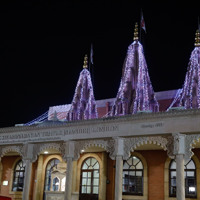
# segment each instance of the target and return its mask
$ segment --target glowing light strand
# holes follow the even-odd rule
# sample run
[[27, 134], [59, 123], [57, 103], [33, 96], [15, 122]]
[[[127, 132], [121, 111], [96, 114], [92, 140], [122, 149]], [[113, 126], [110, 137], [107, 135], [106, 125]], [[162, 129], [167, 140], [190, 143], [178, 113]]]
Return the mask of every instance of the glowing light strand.
[[156, 99], [150, 79], [146, 62], [143, 52], [143, 47], [138, 41], [134, 41], [128, 48], [128, 49], [123, 68], [123, 72], [118, 92], [113, 106], [110, 115], [112, 116], [119, 115], [134, 114], [140, 111], [148, 111], [157, 112], [159, 109], [159, 105]]
[[71, 105], [71, 107], [67, 115], [67, 120], [71, 121], [74, 120], [84, 120], [98, 118], [97, 108], [96, 103], [94, 96], [92, 83], [90, 73], [86, 68], [81, 71], [77, 84], [75, 91], [75, 92]]
[[179, 100], [182, 92], [182, 89], [178, 89], [178, 91], [177, 91], [175, 96], [172, 102], [167, 110], [168, 112], [178, 100], [178, 98]]
[[48, 111], [44, 113], [38, 117], [31, 121], [24, 124], [26, 126], [28, 126], [36, 124], [37, 122], [41, 122], [46, 120], [48, 117]]
[[174, 107], [178, 107], [182, 106], [186, 109], [200, 108], [200, 47], [198, 46], [196, 47], [195, 47], [191, 54], [189, 62], [188, 67], [186, 74], [185, 79], [183, 86], [183, 88], [180, 94], [172, 103], [169, 108]]

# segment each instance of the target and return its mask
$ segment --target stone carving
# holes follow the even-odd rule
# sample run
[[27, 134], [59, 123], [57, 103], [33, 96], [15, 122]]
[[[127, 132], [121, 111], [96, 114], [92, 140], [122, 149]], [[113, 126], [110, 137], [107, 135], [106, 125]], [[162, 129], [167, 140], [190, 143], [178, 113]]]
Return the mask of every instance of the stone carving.
[[87, 140], [85, 141], [75, 142], [75, 148], [74, 159], [77, 160], [80, 156], [81, 150], [84, 150], [88, 148], [93, 146], [100, 147], [104, 149], [108, 152], [110, 152], [111, 158], [113, 158], [114, 146], [114, 141], [112, 140]]
[[173, 152], [174, 150], [173, 154], [176, 155], [180, 154], [185, 155], [185, 137], [186, 135], [178, 133], [173, 133], [172, 135], [174, 139], [174, 147]]
[[180, 149], [180, 138], [178, 134], [175, 134], [174, 137], [174, 152], [177, 152], [178, 153]]
[[[200, 138], [200, 134], [197, 134], [193, 135], [186, 135], [185, 138], [185, 148], [184, 146], [185, 150], [184, 159], [185, 164], [190, 160], [194, 153], [192, 152], [193, 146]], [[167, 136], [166, 139], [168, 140], [167, 147], [167, 152], [168, 156], [172, 159], [175, 159], [175, 154], [177, 151], [178, 150], [176, 146], [175, 148], [175, 143], [177, 142], [177, 138], [175, 134], [174, 136]]]
[[44, 143], [46, 144], [42, 144], [39, 149], [40, 151], [41, 152], [47, 149], [52, 149], [56, 150], [61, 153], [62, 152], [61, 147], [61, 143]]
[[111, 153], [109, 155], [112, 160], [116, 159], [115, 158], [114, 151], [115, 153], [115, 140], [113, 139], [109, 140], [107, 142], [107, 148], [106, 146], [107, 152]]
[[185, 159], [185, 163], [187, 163], [191, 158], [194, 154], [192, 151], [192, 150], [194, 147], [193, 145], [197, 144], [195, 143], [198, 142], [200, 138], [200, 134], [194, 134], [192, 135], [186, 135], [185, 146], [185, 150], [186, 148], [184, 159]]
[[168, 140], [166, 138], [159, 136], [155, 136], [157, 137], [141, 137], [129, 138], [125, 138], [124, 141], [124, 154], [123, 158], [126, 159], [128, 159], [130, 156], [130, 152], [135, 150], [136, 148], [137, 150], [137, 147], [141, 146], [141, 145], [149, 143], [150, 144], [155, 144], [162, 147], [165, 150], [167, 150], [167, 146]]
[[174, 153], [174, 140], [173, 136], [169, 136], [165, 137], [167, 140], [168, 141], [166, 146], [167, 148], [167, 155], [170, 157], [168, 158], [174, 159], [175, 158]]
[[66, 163], [70, 157], [70, 159], [73, 158], [74, 158], [75, 148], [75, 142], [73, 141], [66, 141], [62, 143], [61, 148], [61, 153], [64, 161], [65, 159]]
[[[171, 110], [167, 112], [147, 113], [142, 113], [135, 115], [118, 116], [114, 117], [105, 118], [93, 119], [92, 121], [94, 124], [98, 124], [106, 122], [120, 122], [118, 123], [125, 121], [146, 120], [158, 119], [160, 120], [168, 118], [185, 116], [183, 117], [195, 116], [193, 115], [199, 116], [200, 114], [200, 109], [189, 109], [185, 110]], [[80, 120], [82, 121], [76, 120], [78, 121], [73, 121], [69, 122], [66, 124], [47, 125], [41, 128], [29, 126], [15, 127], [1, 128], [0, 131], [0, 136], [2, 134], [18, 132], [25, 132], [25, 130], [28, 134], [29, 132], [33, 132], [37, 134], [42, 134], [45, 130], [49, 130], [49, 128], [56, 127], [62, 128], [64, 129], [72, 126], [85, 125], [91, 124], [90, 120]]]
[[51, 149], [56, 150], [62, 154], [63, 152], [62, 147], [62, 143], [42, 143], [40, 144], [34, 144], [33, 151], [33, 155], [32, 162], [35, 162], [36, 161], [39, 154], [45, 150]]
[[[147, 143], [151, 144], [155, 144], [162, 147], [165, 150], [167, 150], [167, 146], [168, 142], [167, 138], [161, 137], [162, 136], [158, 136], [154, 137], [140, 137], [128, 138], [124, 138], [124, 152], [123, 159], [128, 159], [130, 156], [130, 152], [135, 150], [138, 147], [144, 144], [148, 144]], [[116, 143], [114, 139], [110, 139], [112, 140], [89, 140], [77, 142], [75, 144], [75, 150], [74, 159], [77, 160], [80, 156], [81, 151], [93, 146], [98, 146], [104, 149], [111, 154], [109, 155], [111, 159], [115, 160], [116, 154], [115, 156]]]
[[0, 154], [1, 152], [0, 157], [6, 156], [5, 155], [10, 152], [15, 152], [19, 153], [19, 155], [23, 157], [24, 156], [23, 153], [23, 149], [22, 151], [23, 146], [21, 145], [12, 145], [14, 146], [11, 145], [9, 146], [5, 146], [1, 147]]

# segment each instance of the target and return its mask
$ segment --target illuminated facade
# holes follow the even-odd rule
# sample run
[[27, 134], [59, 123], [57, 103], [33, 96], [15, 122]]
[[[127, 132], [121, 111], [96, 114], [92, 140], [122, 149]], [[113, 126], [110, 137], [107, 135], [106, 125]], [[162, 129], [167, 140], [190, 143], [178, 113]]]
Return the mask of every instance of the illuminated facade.
[[191, 55], [188, 70], [184, 84], [183, 89], [159, 92], [154, 92], [148, 73], [147, 66], [141, 45], [137, 38], [137, 25], [135, 28], [134, 41], [129, 47], [124, 64], [121, 82], [116, 98], [100, 100], [95, 100], [90, 74], [87, 68], [87, 57], [84, 58], [84, 68], [80, 74], [71, 104], [49, 107], [48, 120], [28, 126], [17, 126], [0, 129], [0, 153], [1, 157], [0, 168], [0, 195], [10, 197], [14, 200], [122, 200], [169, 200], [200, 199], [200, 112], [199, 108], [200, 70], [199, 31], [196, 35], [195, 48]]

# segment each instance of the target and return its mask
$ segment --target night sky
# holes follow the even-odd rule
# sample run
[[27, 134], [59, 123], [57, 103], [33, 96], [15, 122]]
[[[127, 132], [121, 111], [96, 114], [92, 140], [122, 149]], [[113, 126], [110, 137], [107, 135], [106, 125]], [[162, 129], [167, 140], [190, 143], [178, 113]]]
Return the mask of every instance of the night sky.
[[132, 43], [135, 22], [140, 22], [140, 12], [142, 8], [146, 27], [147, 33], [142, 32], [142, 42], [150, 76], [154, 90], [155, 92], [181, 88], [184, 81], [190, 55], [194, 47], [195, 32], [198, 27], [198, 17], [200, 14], [200, 9], [196, 1], [174, 1], [148, 1], [148, 4], [141, 1], [127, 0], [118, 1], [100, 0], [67, 0], [69, 1], [53, 0], [20, 1], [0, 0], [0, 28], [1, 32], [0, 41], [0, 68], [1, 72], [0, 85], [1, 99], [0, 127], [14, 126], [15, 124], [24, 123], [32, 120], [47, 111], [50, 106], [66, 104], [71, 103], [74, 93], [79, 74], [82, 69], [84, 55], [89, 54], [91, 42], [93, 43], [94, 55], [94, 64], [92, 73], [94, 82], [94, 90], [96, 100], [116, 97], [121, 77], [121, 73], [128, 46]]

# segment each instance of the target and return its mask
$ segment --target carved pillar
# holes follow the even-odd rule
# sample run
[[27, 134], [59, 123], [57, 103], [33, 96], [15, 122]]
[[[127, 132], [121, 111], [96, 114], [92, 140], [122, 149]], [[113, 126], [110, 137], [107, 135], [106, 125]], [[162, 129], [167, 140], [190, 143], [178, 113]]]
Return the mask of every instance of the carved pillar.
[[177, 133], [175, 134], [173, 134], [174, 140], [174, 152], [176, 163], [176, 194], [177, 200], [184, 200], [185, 198], [185, 188], [184, 171], [184, 164], [185, 146], [185, 135], [184, 135]]
[[23, 154], [24, 152], [23, 160], [25, 163], [25, 169], [24, 186], [23, 191], [22, 200], [29, 200], [29, 196], [31, 184], [32, 165], [33, 152], [33, 148], [34, 144], [25, 144], [24, 146], [24, 150]]
[[24, 160], [24, 161], [26, 165], [25, 170], [24, 184], [23, 193], [23, 198], [21, 199], [25, 200], [29, 200], [29, 194], [30, 190], [31, 178], [32, 166], [32, 162], [29, 160], [28, 159]]
[[64, 159], [67, 163], [66, 178], [65, 186], [65, 190], [64, 199], [67, 200], [71, 200], [72, 198], [72, 182], [73, 166], [74, 150], [74, 142], [72, 141], [70, 141], [65, 143], [65, 152]]
[[107, 175], [107, 153], [105, 152], [103, 152], [102, 157], [102, 161], [103, 165], [101, 173], [101, 176], [100, 183], [102, 187], [101, 188], [101, 192], [102, 190], [101, 194], [101, 198], [102, 200], [106, 200], [106, 189], [107, 183], [106, 185]]
[[65, 198], [63, 199], [67, 200], [71, 200], [72, 188], [72, 180], [73, 164], [73, 158], [68, 157], [67, 160], [67, 167], [66, 176], [65, 191]]
[[177, 156], [176, 154], [176, 192], [177, 200], [184, 200], [185, 198], [185, 188], [184, 167], [184, 159], [182, 154], [178, 154]]
[[116, 169], [115, 174], [115, 200], [122, 200], [122, 179], [123, 163], [123, 156], [119, 155], [117, 156], [116, 157], [116, 167], [115, 171]]
[[37, 173], [36, 178], [36, 185], [34, 193], [35, 193], [34, 198], [34, 200], [39, 200], [42, 192], [42, 188], [41, 185], [42, 181], [42, 177], [43, 161], [43, 155], [40, 155], [38, 159]]
[[124, 146], [124, 139], [120, 138], [115, 138], [115, 157], [116, 161], [115, 176], [115, 200], [122, 200], [122, 178], [123, 166], [123, 162]]

